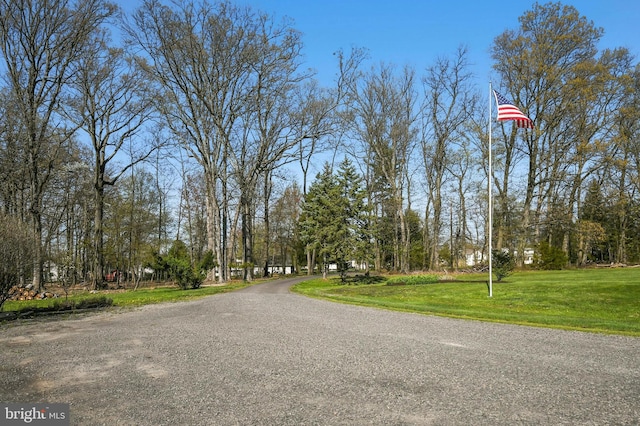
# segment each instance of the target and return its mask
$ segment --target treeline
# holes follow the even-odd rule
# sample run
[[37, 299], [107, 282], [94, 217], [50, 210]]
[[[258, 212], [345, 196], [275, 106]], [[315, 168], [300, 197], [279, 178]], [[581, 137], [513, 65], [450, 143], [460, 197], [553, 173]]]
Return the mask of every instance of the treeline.
[[109, 276], [135, 281], [154, 271], [147, 268], [177, 240], [184, 242], [193, 265], [212, 258], [211, 277], [224, 282], [238, 272], [244, 280], [285, 267], [312, 270], [317, 265], [357, 263], [366, 269], [404, 271], [464, 266], [466, 258], [487, 259], [488, 181], [495, 188], [493, 246], [514, 252], [519, 263], [532, 248], [541, 267], [560, 267], [598, 262], [628, 263], [640, 261], [640, 154], [639, 129], [640, 69], [627, 48], [598, 49], [603, 32], [573, 7], [559, 3], [537, 4], [520, 18], [520, 25], [497, 36], [491, 48], [497, 90], [509, 97], [535, 124], [533, 131], [518, 130], [509, 123], [492, 125], [493, 176], [488, 177], [488, 93], [472, 74], [464, 46], [422, 70], [369, 60], [365, 49], [336, 50], [334, 83], [323, 87], [303, 64], [304, 43], [294, 24], [232, 3], [143, 1], [130, 16], [106, 1], [26, 0], [0, 3], [0, 37], [3, 59], [0, 95], [0, 233], [3, 237], [1, 279], [8, 285], [31, 281], [36, 287], [53, 278], [69, 283], [87, 281], [100, 288]]

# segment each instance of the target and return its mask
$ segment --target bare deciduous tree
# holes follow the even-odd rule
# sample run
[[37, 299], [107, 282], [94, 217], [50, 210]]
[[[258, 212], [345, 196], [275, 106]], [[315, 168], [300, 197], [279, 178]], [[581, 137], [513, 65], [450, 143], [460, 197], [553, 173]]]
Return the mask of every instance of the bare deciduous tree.
[[182, 146], [203, 167], [206, 195], [208, 245], [219, 266], [219, 278], [222, 282], [228, 278], [227, 228], [229, 212], [228, 174], [229, 170], [229, 151], [239, 118], [245, 111], [249, 82], [256, 53], [254, 48], [256, 31], [254, 17], [250, 10], [223, 3], [213, 6], [206, 2], [198, 4], [186, 1], [175, 3], [173, 8], [154, 0], [144, 1], [133, 17], [133, 24], [126, 28], [128, 42], [140, 47], [147, 57], [140, 63], [148, 79], [156, 83], [156, 105], [168, 127]]
[[37, 0], [1, 0], [0, 5], [0, 43], [7, 68], [10, 88], [14, 95], [24, 130], [24, 143], [26, 147], [29, 176], [29, 209], [34, 235], [33, 285], [41, 289], [43, 256], [42, 243], [42, 199], [55, 160], [60, 152], [60, 148], [73, 132], [65, 129], [59, 115], [60, 96], [76, 70], [74, 66], [83, 53], [86, 44], [92, 35], [116, 10], [115, 6], [102, 0], [87, 0], [70, 5], [66, 0], [41, 1]]
[[594, 75], [590, 72], [596, 59], [597, 43], [603, 33], [602, 29], [594, 26], [592, 22], [581, 16], [573, 6], [565, 6], [559, 3], [550, 3], [546, 5], [536, 5], [520, 18], [521, 25], [518, 31], [506, 31], [495, 39], [492, 52], [495, 62], [494, 68], [498, 73], [507, 93], [514, 101], [535, 123], [536, 129], [531, 132], [521, 132], [520, 148], [525, 155], [526, 182], [523, 199], [517, 250], [520, 264], [525, 247], [541, 238], [542, 214], [554, 209], [553, 204], [557, 199], [559, 185], [563, 185], [567, 175], [567, 165], [571, 164], [570, 155], [589, 133], [577, 134], [574, 105], [587, 101], [589, 89], [580, 93], [574, 83], [581, 79], [590, 80]]
[[93, 178], [95, 205], [93, 247], [93, 287], [97, 289], [103, 287], [104, 277], [104, 255], [103, 251], [104, 237], [103, 220], [104, 212], [105, 186], [113, 186], [127, 170], [148, 157], [155, 148], [147, 146], [141, 138], [137, 139], [129, 159], [122, 149], [131, 146], [128, 142], [137, 137], [149, 120], [151, 112], [151, 101], [145, 82], [140, 71], [122, 49], [108, 46], [109, 40], [107, 31], [98, 32], [87, 46], [77, 65], [77, 71], [72, 82], [74, 91], [68, 100], [67, 111], [69, 118], [88, 135], [93, 151]]
[[453, 144], [462, 145], [467, 123], [474, 111], [477, 101], [477, 95], [472, 88], [472, 75], [468, 70], [467, 53], [466, 48], [460, 47], [453, 58], [439, 58], [434, 66], [429, 67], [423, 82], [425, 93], [425, 102], [423, 109], [425, 125], [421, 144], [431, 209], [430, 229], [431, 241], [426, 242], [430, 256], [428, 266], [433, 269], [438, 263], [438, 249], [442, 223], [443, 205], [443, 186], [446, 181], [447, 170], [451, 170]]
[[371, 162], [374, 171], [384, 182], [388, 189], [394, 216], [394, 226], [398, 232], [393, 232], [394, 244], [394, 268], [403, 272], [408, 272], [410, 243], [408, 227], [405, 218], [406, 198], [409, 159], [415, 144], [416, 129], [415, 125], [417, 118], [415, 107], [417, 97], [414, 85], [415, 72], [407, 66], [397, 76], [392, 66], [383, 64], [377, 69], [373, 69], [361, 79], [352, 82], [350, 87], [351, 107], [354, 115], [353, 128], [357, 138], [363, 143], [372, 155], [367, 161]]

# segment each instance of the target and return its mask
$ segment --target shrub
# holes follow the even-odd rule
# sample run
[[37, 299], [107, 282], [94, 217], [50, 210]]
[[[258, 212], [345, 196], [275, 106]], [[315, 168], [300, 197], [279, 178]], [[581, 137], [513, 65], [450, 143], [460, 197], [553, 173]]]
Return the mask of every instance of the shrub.
[[168, 256], [165, 260], [167, 264], [169, 274], [174, 279], [181, 289], [194, 289], [199, 288], [204, 280], [204, 275], [193, 267], [188, 259], [181, 259]]
[[211, 250], [207, 250], [199, 264], [199, 268], [204, 271], [208, 271], [216, 267], [217, 263], [214, 258], [213, 253]]
[[420, 285], [437, 283], [439, 281], [439, 277], [436, 275], [404, 275], [400, 276], [394, 276], [388, 279], [387, 280], [386, 285]]
[[501, 250], [495, 249], [492, 252], [492, 268], [498, 282], [512, 273], [515, 267], [515, 262], [512, 255], [509, 252]]
[[368, 272], [363, 275], [357, 274], [354, 276], [348, 278], [348, 282], [358, 285], [361, 284], [365, 285], [381, 283], [387, 280], [385, 278], [378, 275], [372, 275]]
[[176, 282], [181, 289], [196, 289], [200, 287], [206, 276], [206, 270], [203, 272], [203, 266], [206, 267], [213, 263], [213, 259], [212, 255], [204, 258], [200, 265], [192, 265], [186, 245], [181, 240], [176, 240], [173, 244], [166, 256], [156, 255], [155, 263], [170, 275]]
[[568, 261], [567, 254], [561, 249], [551, 245], [546, 242], [541, 242], [538, 247], [537, 255], [534, 260], [534, 264], [537, 268], [545, 270], [561, 270], [567, 265]]

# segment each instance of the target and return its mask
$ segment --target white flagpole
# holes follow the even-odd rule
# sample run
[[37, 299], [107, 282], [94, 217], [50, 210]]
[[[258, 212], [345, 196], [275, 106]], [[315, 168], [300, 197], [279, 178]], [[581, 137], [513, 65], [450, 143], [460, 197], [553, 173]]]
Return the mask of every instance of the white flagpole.
[[488, 248], [489, 270], [489, 297], [492, 297], [492, 223], [492, 216], [493, 212], [492, 209], [492, 95], [493, 97], [491, 82], [489, 84], [489, 133], [488, 156], [488, 230]]

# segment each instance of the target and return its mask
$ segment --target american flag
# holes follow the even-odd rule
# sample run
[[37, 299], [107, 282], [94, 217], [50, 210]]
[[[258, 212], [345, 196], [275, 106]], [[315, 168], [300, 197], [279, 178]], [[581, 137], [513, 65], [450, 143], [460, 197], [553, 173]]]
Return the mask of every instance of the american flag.
[[533, 121], [525, 115], [512, 103], [506, 98], [493, 89], [498, 107], [498, 115], [497, 120], [502, 121], [513, 120], [519, 128], [534, 128]]

